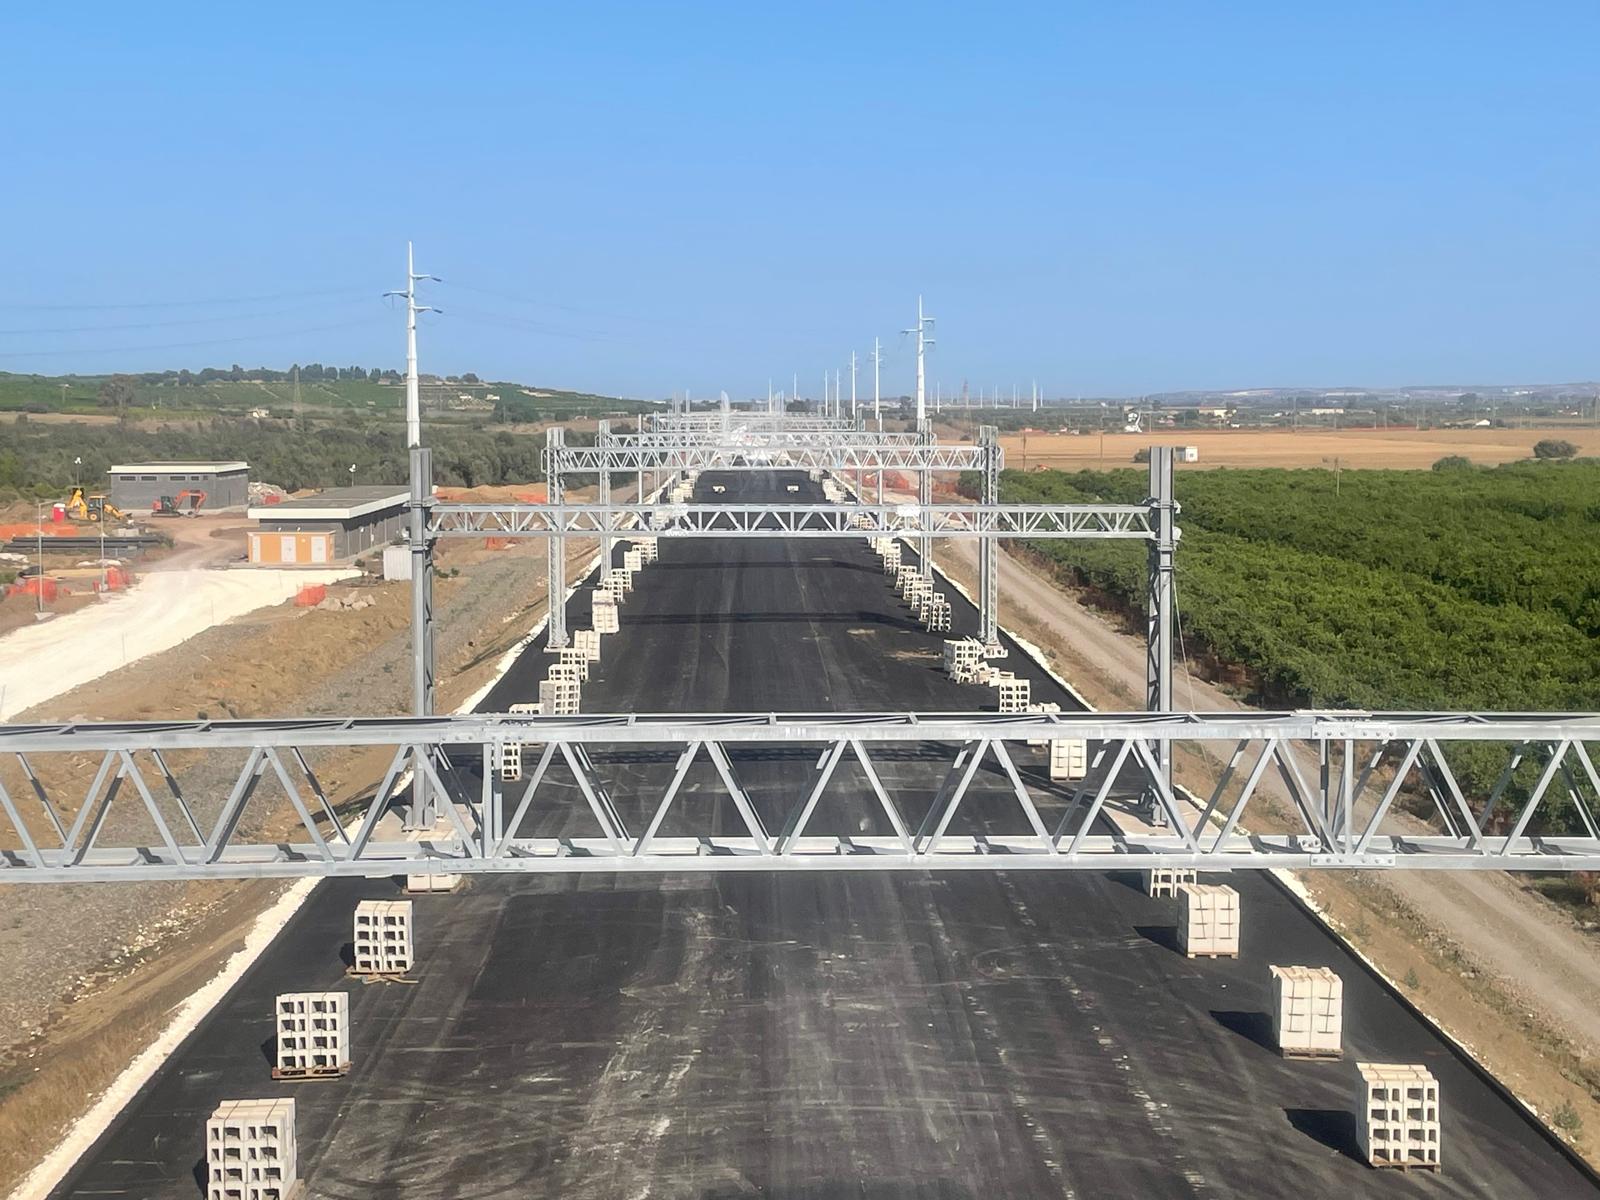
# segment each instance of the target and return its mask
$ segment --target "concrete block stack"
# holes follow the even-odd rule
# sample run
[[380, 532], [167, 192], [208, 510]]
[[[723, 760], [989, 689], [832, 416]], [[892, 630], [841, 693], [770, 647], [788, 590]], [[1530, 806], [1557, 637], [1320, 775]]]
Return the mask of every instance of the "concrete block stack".
[[1274, 1036], [1280, 1051], [1285, 1057], [1342, 1058], [1342, 980], [1331, 968], [1270, 965], [1273, 1000], [1272, 1016]]
[[1086, 778], [1088, 766], [1087, 741], [1083, 739], [1051, 739], [1049, 743], [1049, 778], [1053, 781], [1078, 781]]
[[929, 632], [950, 632], [952, 620], [952, 609], [943, 593], [935, 592], [925, 599], [923, 607], [919, 615], [922, 623]]
[[[1059, 704], [1054, 702], [1031, 702], [1027, 707], [1026, 712], [1030, 714], [1058, 714], [1061, 710]], [[1048, 737], [1029, 738], [1027, 744], [1031, 747], [1042, 748], [1048, 746], [1051, 741]]]
[[299, 1189], [294, 1099], [223, 1100], [206, 1121], [205, 1140], [206, 1200], [289, 1200]]
[[589, 659], [586, 651], [575, 644], [565, 647], [561, 647], [556, 650], [559, 664], [571, 668], [581, 682], [589, 682]]
[[894, 587], [897, 594], [904, 596], [908, 587], [912, 585], [911, 581], [921, 577], [916, 568], [907, 564], [902, 564], [897, 567]]
[[637, 549], [626, 549], [623, 555], [623, 568], [630, 573], [641, 571], [644, 565], [643, 552]]
[[547, 715], [575, 715], [580, 711], [581, 683], [576, 666], [557, 662], [548, 668], [547, 678], [540, 683], [540, 710]]
[[658, 539], [654, 537], [634, 538], [633, 544], [640, 554], [642, 562], [647, 565], [656, 562], [659, 556], [659, 550]]
[[348, 992], [283, 993], [276, 997], [276, 1022], [277, 1040], [276, 1065], [272, 1073], [274, 1079], [318, 1078], [342, 1075], [348, 1072], [350, 1063]]
[[998, 696], [998, 711], [1002, 713], [1023, 713], [1027, 711], [1031, 692], [1030, 680], [1019, 678], [1010, 672], [994, 672], [989, 675], [988, 684], [996, 689]]
[[402, 975], [411, 968], [413, 960], [413, 908], [410, 900], [396, 901], [362, 900], [356, 907], [354, 921], [354, 973], [365, 975]]
[[1197, 871], [1193, 868], [1172, 868], [1155, 868], [1144, 871], [1147, 894], [1151, 897], [1176, 897], [1179, 886], [1197, 883]]
[[592, 619], [595, 632], [602, 635], [616, 633], [620, 630], [618, 611], [617, 596], [609, 591], [597, 590], [592, 599]]
[[1177, 885], [1177, 893], [1181, 906], [1178, 927], [1178, 940], [1187, 957], [1237, 957], [1239, 952], [1239, 895], [1231, 886], [1193, 883]]
[[[520, 742], [506, 742], [501, 745], [499, 761], [499, 775], [502, 782], [517, 782], [523, 778], [523, 755], [525, 743]], [[540, 704], [523, 702], [510, 705], [507, 712], [518, 715], [538, 715], [541, 710]]]
[[1357, 1117], [1359, 1144], [1364, 1159], [1373, 1167], [1440, 1169], [1441, 1163], [1439, 1087], [1431, 1073], [1419, 1064], [1357, 1063], [1360, 1080]]
[[587, 662], [591, 664], [600, 661], [601, 630], [591, 628], [574, 630], [572, 634], [574, 648], [581, 652]]
[[981, 654], [982, 646], [975, 638], [963, 637], [955, 639], [946, 639], [944, 643], [944, 666], [947, 676], [956, 683], [972, 683], [982, 662]]

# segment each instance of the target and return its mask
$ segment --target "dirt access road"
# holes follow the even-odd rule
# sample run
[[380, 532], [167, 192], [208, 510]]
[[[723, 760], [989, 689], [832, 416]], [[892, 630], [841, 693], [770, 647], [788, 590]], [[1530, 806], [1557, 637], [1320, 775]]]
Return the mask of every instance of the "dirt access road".
[[[1393, 979], [1417, 972], [1413, 999], [1460, 1040], [1476, 1050], [1499, 1076], [1546, 1114], [1565, 1101], [1583, 1111], [1590, 1132], [1600, 1128], [1600, 1111], [1580, 1073], [1600, 1056], [1600, 943], [1564, 911], [1522, 885], [1516, 876], [1491, 872], [1314, 873], [1305, 882], [1316, 900]], [[1000, 560], [1001, 623], [1047, 649], [1065, 675], [1099, 708], [1141, 709], [1144, 703], [1145, 653], [1142, 639], [1124, 632], [1032, 567], [1003, 553]], [[1238, 710], [1250, 707], [1205, 681], [1180, 673], [1175, 690], [1178, 707], [1199, 710]], [[962, 542], [938, 559], [966, 587], [975, 582], [975, 545]], [[1205, 784], [1206, 764], [1179, 764], [1179, 779], [1197, 790]], [[1600, 1143], [1592, 1132], [1577, 1142], [1593, 1160]]]

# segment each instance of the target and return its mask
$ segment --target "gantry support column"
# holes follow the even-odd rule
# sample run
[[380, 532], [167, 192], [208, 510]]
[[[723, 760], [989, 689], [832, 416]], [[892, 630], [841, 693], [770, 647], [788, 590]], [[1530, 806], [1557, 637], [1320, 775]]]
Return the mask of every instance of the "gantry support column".
[[[1147, 710], [1154, 712], [1173, 711], [1173, 651], [1175, 608], [1173, 585], [1174, 553], [1179, 534], [1175, 522], [1177, 509], [1173, 485], [1173, 449], [1167, 445], [1150, 448], [1150, 495], [1151, 525], [1155, 537], [1149, 542], [1147, 612]], [[1171, 751], [1169, 742], [1159, 743], [1158, 767], [1168, 787], [1171, 783]], [[1152, 790], [1145, 797], [1153, 821], [1161, 824], [1161, 809]]]
[[[433, 567], [429, 529], [432, 504], [431, 448], [414, 446], [410, 451], [410, 486], [409, 533], [411, 562], [413, 715], [434, 716], [435, 678], [433, 627]], [[407, 829], [431, 829], [436, 816], [434, 798], [423, 771], [414, 769], [405, 824]]]
[[[999, 546], [995, 539], [986, 537], [979, 540], [979, 639], [986, 644], [994, 643], [998, 637], [998, 570]], [[999, 503], [999, 477], [1002, 464], [1002, 454], [996, 426], [981, 426], [978, 431], [978, 443], [985, 450], [982, 472], [982, 503], [991, 506]]]
[[[918, 536], [917, 546], [920, 574], [931, 579], [933, 573], [932, 560], [932, 550], [933, 540], [930, 534], [924, 533]], [[917, 472], [918, 504], [925, 509], [932, 504], [932, 474], [930, 470], [924, 469]], [[931, 425], [924, 419], [918, 422], [918, 443], [925, 446], [931, 446], [935, 440]]]
[[[547, 572], [548, 616], [547, 621], [547, 648], [559, 648], [567, 645], [565, 602], [565, 539], [559, 532], [548, 537]], [[564, 429], [558, 425], [547, 430], [547, 444], [545, 454], [548, 503], [559, 506], [564, 501], [561, 456], [564, 445]]]
[[[611, 501], [611, 473], [603, 465], [599, 475], [598, 502], [602, 505], [609, 505]], [[613, 540], [609, 532], [601, 534], [600, 543], [601, 574], [611, 568]], [[602, 452], [609, 449], [610, 442], [609, 421], [601, 420], [597, 422], [597, 445]], [[643, 496], [642, 488], [638, 499], [642, 502]]]

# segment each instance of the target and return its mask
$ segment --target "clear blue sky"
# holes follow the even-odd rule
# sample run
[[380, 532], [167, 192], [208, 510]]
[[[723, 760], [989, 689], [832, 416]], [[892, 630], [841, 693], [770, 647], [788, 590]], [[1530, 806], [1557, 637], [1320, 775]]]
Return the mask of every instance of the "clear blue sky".
[[447, 311], [423, 331], [423, 368], [639, 395], [764, 393], [769, 375], [816, 394], [822, 373], [885, 338], [885, 391], [909, 390], [912, 364], [903, 338], [920, 291], [940, 324], [928, 375], [948, 388], [1040, 383], [1052, 394], [1121, 395], [1174, 388], [1559, 380], [1600, 377], [1600, 4], [1343, 3], [1052, 3], [1008, 5], [429, 5], [8, 5], [0, 19], [7, 68], [0, 76], [0, 370], [53, 372], [310, 361], [401, 366], [403, 329], [377, 293], [400, 284], [405, 239], [445, 282], [427, 295]]

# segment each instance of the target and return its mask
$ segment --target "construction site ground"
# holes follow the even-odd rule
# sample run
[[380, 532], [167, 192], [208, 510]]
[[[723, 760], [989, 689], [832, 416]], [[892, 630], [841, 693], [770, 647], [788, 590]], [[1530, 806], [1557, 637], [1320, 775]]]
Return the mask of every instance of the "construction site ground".
[[[251, 921], [282, 890], [278, 884], [199, 883], [67, 887], [35, 890], [0, 888], [0, 1056], [0, 1195], [48, 1147], [239, 943]], [[120, 718], [147, 719], [409, 711], [410, 699], [409, 585], [354, 582], [329, 588], [332, 596], [371, 596], [372, 607], [331, 611], [277, 604], [207, 629], [180, 644], [55, 697], [12, 719]], [[538, 540], [492, 550], [472, 539], [442, 545], [436, 586], [441, 705], [457, 704], [492, 675], [495, 662], [524, 636], [544, 613], [545, 556]], [[341, 764], [328, 784], [335, 800], [349, 800], [371, 788], [373, 765], [357, 754]], [[573, 552], [574, 577], [591, 550]]]
[[[1132, 873], [993, 872], [475, 879], [462, 893], [419, 898], [416, 983], [353, 987], [342, 958], [357, 898], [395, 895], [392, 882], [341, 880], [318, 886], [297, 917], [72, 1174], [57, 1195], [193, 1196], [204, 1116], [221, 1097], [295, 1095], [300, 1108], [301, 1173], [319, 1196], [807, 1197], [1148, 1196], [1587, 1196], [1600, 1190], [1523, 1112], [1271, 879], [1236, 871], [1246, 931], [1240, 960], [1187, 960], [1173, 947], [1171, 902], [1148, 899]], [[661, 562], [646, 569], [585, 695], [587, 711], [972, 708], [983, 689], [957, 688], [939, 671], [939, 640], [908, 617], [862, 543], [777, 540], [662, 542]], [[1426, 1063], [1443, 1085], [1445, 1171], [1437, 1176], [1371, 1170], [1355, 1160], [1355, 1058]], [[338, 986], [351, 987], [355, 1066], [345, 1079], [298, 1086], [269, 1079], [273, 994]], [[1346, 1061], [1310, 1063], [1279, 1058], [1264, 1031], [1268, 961], [1332, 965], [1345, 980]], [[529, 697], [548, 660], [536, 643], [483, 702], [492, 709]], [[731, 498], [780, 499], [787, 479], [762, 473], [717, 478]], [[732, 808], [703, 780], [685, 795], [720, 827], [734, 828]], [[1032, 680], [1036, 697], [1075, 702], [1013, 647], [1009, 665]], [[581, 804], [541, 808], [529, 833], [566, 830]], [[998, 818], [990, 795], [967, 814], [982, 829]], [[974, 628], [971, 605], [956, 602], [958, 628]]]

